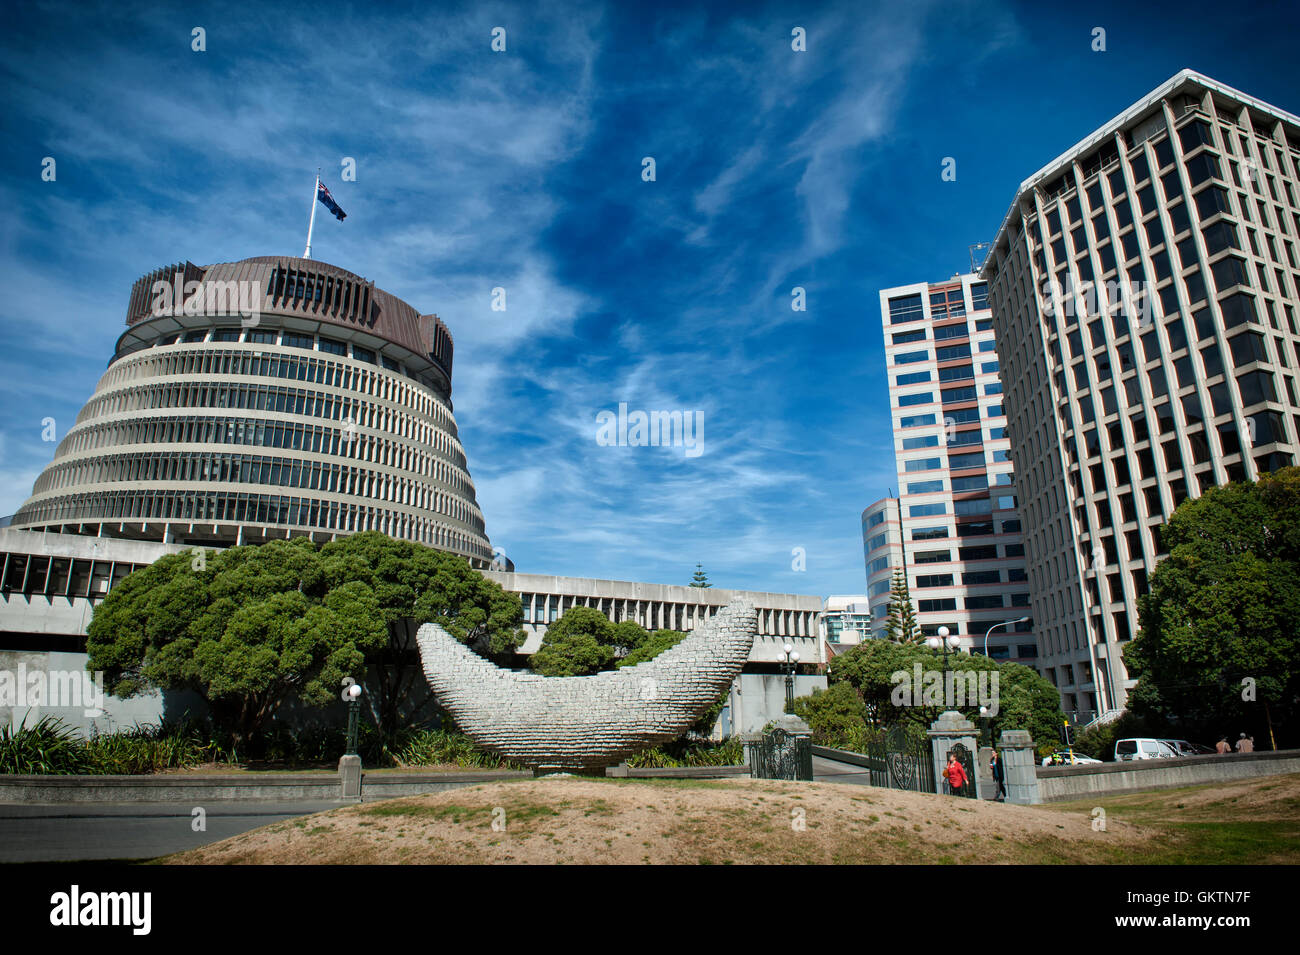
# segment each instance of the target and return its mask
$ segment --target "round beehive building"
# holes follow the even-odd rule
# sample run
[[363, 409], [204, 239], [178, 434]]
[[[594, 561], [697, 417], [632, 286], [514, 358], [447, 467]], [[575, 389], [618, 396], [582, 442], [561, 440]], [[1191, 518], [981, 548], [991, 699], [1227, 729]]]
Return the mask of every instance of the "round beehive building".
[[158, 269], [134, 283], [126, 323], [106, 372], [11, 524], [15, 527], [219, 546], [308, 534], [320, 539], [372, 529], [462, 555], [482, 567], [493, 558], [450, 403], [453, 341], [445, 324], [342, 268], [297, 257], [260, 257], [202, 267], [187, 263]]

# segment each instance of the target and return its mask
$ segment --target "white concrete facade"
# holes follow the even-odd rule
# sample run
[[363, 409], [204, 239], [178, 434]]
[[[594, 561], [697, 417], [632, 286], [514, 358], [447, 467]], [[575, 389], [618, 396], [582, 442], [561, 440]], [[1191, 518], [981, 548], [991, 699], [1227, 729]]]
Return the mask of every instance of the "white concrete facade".
[[101, 713], [88, 713], [85, 706], [35, 704], [36, 694], [12, 696], [16, 683], [34, 680], [50, 686], [74, 674], [84, 673], [88, 657], [82, 647], [95, 604], [125, 575], [167, 554], [183, 550], [180, 545], [1, 528], [0, 532], [0, 665], [0, 725], [20, 726], [25, 721], [30, 725], [45, 715], [56, 717], [84, 734], [96, 731], [105, 732], [158, 721], [165, 707], [162, 693], [155, 692], [128, 700], [105, 696]]
[[593, 607], [606, 614], [611, 621], [632, 620], [648, 630], [665, 629], [688, 631], [711, 617], [733, 599], [743, 599], [754, 605], [758, 612], [758, 632], [749, 661], [775, 664], [784, 660], [783, 647], [787, 641], [799, 652], [802, 663], [825, 663], [824, 649], [819, 638], [819, 619], [824, 604], [819, 596], [784, 594], [532, 574], [485, 570], [484, 576], [521, 597], [524, 609], [524, 627], [528, 636], [522, 652], [532, 654], [540, 645], [547, 626], [573, 606]]

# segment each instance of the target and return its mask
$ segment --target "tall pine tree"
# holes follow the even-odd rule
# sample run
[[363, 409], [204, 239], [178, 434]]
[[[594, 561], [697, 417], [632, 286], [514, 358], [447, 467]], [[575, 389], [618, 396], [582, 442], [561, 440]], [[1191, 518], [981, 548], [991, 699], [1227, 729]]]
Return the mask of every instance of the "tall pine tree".
[[708, 579], [707, 575], [702, 568], [702, 564], [697, 563], [697, 567], [692, 581], [688, 586], [696, 588], [711, 588], [711, 584]]
[[891, 588], [890, 600], [887, 607], [886, 630], [886, 637], [895, 643], [906, 644], [920, 643], [922, 639], [904, 572], [900, 569], [895, 571]]

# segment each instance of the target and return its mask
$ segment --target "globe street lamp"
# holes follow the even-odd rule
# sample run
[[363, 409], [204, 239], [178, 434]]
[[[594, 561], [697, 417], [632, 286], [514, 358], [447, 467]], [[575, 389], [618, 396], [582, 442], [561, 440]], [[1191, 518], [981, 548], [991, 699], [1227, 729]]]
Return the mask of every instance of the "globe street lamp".
[[950, 635], [949, 627], [941, 626], [936, 635], [927, 638], [926, 643], [932, 649], [943, 649], [943, 666], [945, 675], [948, 669], [948, 652], [950, 648], [955, 651], [960, 644], [960, 637], [956, 635]]
[[357, 756], [357, 742], [359, 723], [360, 705], [359, 701], [362, 691], [361, 685], [355, 683], [348, 684], [342, 694], [348, 705], [347, 745], [345, 756]]
[[988, 640], [989, 636], [994, 629], [1015, 624], [1025, 623], [1030, 621], [1032, 617], [1025, 616], [1012, 620], [1005, 621], [991, 626], [986, 633], [984, 641], [984, 655], [988, 658]]
[[788, 643], [783, 646], [785, 658], [782, 668], [785, 673], [786, 709], [790, 712], [794, 697], [794, 676], [799, 658], [798, 652]]

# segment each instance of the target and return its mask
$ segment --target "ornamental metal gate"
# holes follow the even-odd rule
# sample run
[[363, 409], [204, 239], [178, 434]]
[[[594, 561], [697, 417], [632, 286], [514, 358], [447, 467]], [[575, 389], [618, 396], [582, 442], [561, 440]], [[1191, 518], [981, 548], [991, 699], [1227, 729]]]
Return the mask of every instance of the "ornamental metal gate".
[[919, 739], [909, 735], [903, 726], [894, 726], [888, 728], [867, 746], [867, 755], [870, 760], [871, 785], [880, 787], [919, 792], [935, 793], [934, 774], [930, 742], [926, 739]]
[[756, 740], [748, 742], [752, 778], [797, 780], [813, 780], [812, 747], [810, 736], [790, 734], [779, 728], [774, 728]]
[[950, 794], [962, 797], [975, 799], [977, 796], [974, 759], [973, 754], [960, 742], [953, 745], [949, 752], [955, 756], [964, 769], [966, 776], [966, 784], [959, 790], [948, 789]]

